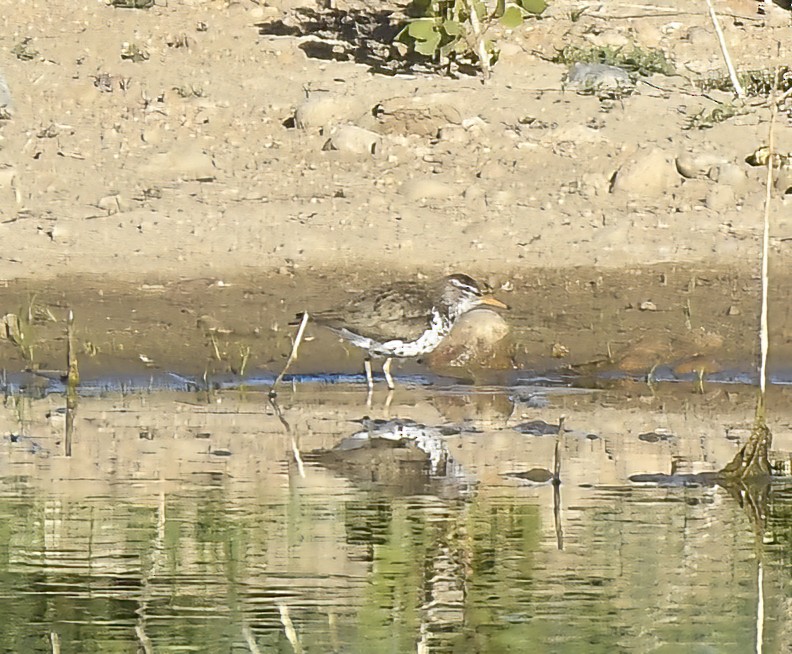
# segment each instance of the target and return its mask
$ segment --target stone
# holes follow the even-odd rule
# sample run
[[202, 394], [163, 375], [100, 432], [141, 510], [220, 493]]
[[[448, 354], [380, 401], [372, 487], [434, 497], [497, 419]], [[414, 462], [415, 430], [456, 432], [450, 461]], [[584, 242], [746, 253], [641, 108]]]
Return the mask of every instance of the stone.
[[212, 156], [196, 143], [189, 143], [185, 145], [178, 143], [170, 151], [153, 155], [145, 165], [141, 166], [141, 173], [161, 179], [175, 179], [205, 181], [213, 181], [216, 176], [216, 170]]
[[565, 81], [568, 86], [585, 90], [602, 89], [625, 88], [633, 86], [633, 82], [625, 69], [615, 66], [606, 64], [577, 62], [571, 66], [566, 75]]
[[706, 207], [712, 210], [720, 213], [727, 209], [734, 208], [736, 203], [735, 191], [730, 187], [721, 185], [711, 187], [706, 196], [705, 201]]
[[489, 309], [480, 308], [469, 312], [460, 317], [449, 335], [428, 357], [428, 362], [431, 368], [463, 368], [471, 372], [489, 369], [508, 369], [512, 367], [513, 346], [508, 323], [500, 314]]
[[372, 131], [353, 125], [344, 125], [336, 130], [331, 137], [325, 144], [323, 150], [335, 150], [358, 155], [362, 155], [366, 154], [371, 155], [379, 153], [382, 147], [382, 137], [378, 134]]
[[710, 168], [707, 175], [710, 179], [720, 184], [726, 185], [736, 189], [744, 187], [747, 181], [747, 176], [743, 168], [733, 163], [721, 163]]
[[10, 117], [13, 112], [13, 103], [10, 89], [1, 70], [0, 72], [0, 117], [4, 116]]
[[657, 147], [647, 151], [639, 151], [632, 160], [625, 163], [618, 171], [611, 186], [611, 192], [621, 192], [644, 196], [653, 196], [660, 195], [678, 183], [678, 179], [672, 158], [665, 152]]
[[463, 122], [461, 113], [448, 94], [432, 94], [427, 96], [398, 97], [386, 100], [379, 104], [377, 110], [377, 117], [384, 133], [395, 134], [410, 134], [426, 137], [436, 137], [441, 129], [447, 125], [459, 125]]
[[295, 125], [302, 129], [320, 129], [343, 120], [348, 121], [353, 121], [365, 112], [366, 108], [361, 100], [344, 96], [337, 96], [329, 94], [317, 94], [306, 100], [303, 104], [296, 108], [294, 116]]
[[784, 195], [788, 195], [792, 194], [792, 167], [784, 166], [778, 171], [774, 185], [779, 192]]
[[677, 171], [684, 177], [690, 179], [707, 177], [713, 167], [727, 163], [726, 159], [713, 153], [683, 153], [676, 158], [675, 162]]

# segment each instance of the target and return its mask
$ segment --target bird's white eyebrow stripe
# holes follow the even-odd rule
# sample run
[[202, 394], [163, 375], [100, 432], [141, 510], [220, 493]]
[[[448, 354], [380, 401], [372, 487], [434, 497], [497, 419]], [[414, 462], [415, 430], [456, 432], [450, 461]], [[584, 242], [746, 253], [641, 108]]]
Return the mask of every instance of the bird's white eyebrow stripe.
[[449, 280], [452, 284], [460, 288], [468, 290], [475, 294], [480, 294], [480, 290], [475, 286], [466, 283], [452, 276]]

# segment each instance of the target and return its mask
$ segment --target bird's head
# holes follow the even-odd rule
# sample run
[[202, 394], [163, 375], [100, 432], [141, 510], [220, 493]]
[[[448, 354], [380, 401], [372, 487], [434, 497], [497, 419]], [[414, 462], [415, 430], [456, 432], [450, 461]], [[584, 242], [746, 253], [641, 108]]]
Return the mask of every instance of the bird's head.
[[441, 304], [450, 318], [456, 318], [465, 313], [478, 307], [488, 307], [504, 309], [510, 308], [491, 294], [491, 289], [486, 285], [478, 282], [466, 274], [456, 273], [446, 277], [441, 295]]

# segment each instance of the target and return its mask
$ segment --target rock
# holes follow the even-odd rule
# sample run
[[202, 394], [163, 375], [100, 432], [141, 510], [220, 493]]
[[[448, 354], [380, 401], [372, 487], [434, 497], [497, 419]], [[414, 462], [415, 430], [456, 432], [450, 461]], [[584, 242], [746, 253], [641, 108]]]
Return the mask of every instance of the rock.
[[676, 158], [675, 162], [677, 171], [684, 177], [689, 179], [702, 178], [708, 176], [712, 168], [719, 165], [726, 164], [727, 160], [720, 156], [713, 153], [700, 153], [696, 154], [688, 153], [683, 153]]
[[498, 179], [503, 177], [506, 173], [506, 168], [504, 164], [496, 160], [490, 160], [485, 163], [478, 172], [477, 177], [481, 179]]
[[440, 142], [451, 143], [458, 143], [462, 144], [467, 143], [470, 139], [469, 135], [466, 129], [460, 125], [445, 125], [438, 130], [438, 139]]
[[740, 166], [730, 163], [722, 163], [712, 167], [708, 172], [707, 176], [714, 181], [720, 184], [723, 184], [736, 189], [742, 188], [747, 183], [747, 176], [744, 170]]
[[436, 180], [429, 178], [424, 179], [411, 179], [403, 183], [400, 190], [405, 196], [414, 201], [425, 199], [443, 199], [451, 197], [459, 193], [455, 186]]
[[378, 107], [377, 116], [384, 133], [401, 134], [411, 134], [427, 137], [433, 137], [437, 136], [441, 128], [447, 125], [460, 125], [462, 121], [462, 116], [459, 109], [449, 98], [448, 94], [434, 94], [427, 96], [418, 96], [393, 98], [382, 102]]
[[4, 117], [10, 117], [13, 112], [13, 104], [10, 89], [1, 71], [0, 72], [0, 118]]
[[296, 126], [302, 129], [319, 129], [341, 121], [353, 121], [367, 110], [361, 100], [344, 96], [336, 96], [328, 94], [318, 94], [309, 98], [295, 110], [294, 118]]
[[97, 203], [97, 207], [108, 215], [112, 215], [125, 212], [130, 209], [128, 202], [118, 194], [111, 194], [101, 198]]
[[606, 195], [608, 191], [609, 183], [607, 178], [604, 174], [595, 172], [584, 173], [579, 182], [579, 189], [582, 196], [589, 199], [598, 196]]
[[728, 186], [719, 185], [711, 188], [706, 195], [705, 202], [706, 207], [717, 212], [721, 212], [727, 209], [735, 207], [736, 199], [734, 190]]
[[623, 88], [632, 87], [633, 83], [627, 71], [619, 67], [605, 64], [579, 62], [572, 65], [568, 71], [565, 80], [567, 85], [576, 88], [584, 90]]
[[176, 179], [206, 181], [213, 181], [216, 176], [216, 170], [212, 156], [205, 151], [196, 142], [185, 145], [178, 143], [169, 152], [153, 155], [146, 164], [141, 167], [141, 173], [150, 176], [154, 176], [158, 179]]
[[779, 169], [774, 185], [777, 190], [784, 195], [792, 194], [792, 167], [784, 166]]
[[0, 166], [0, 188], [12, 188], [16, 182], [17, 174], [16, 168], [8, 165]]
[[653, 196], [662, 194], [676, 184], [678, 180], [673, 161], [669, 155], [658, 148], [654, 148], [648, 151], [638, 152], [634, 158], [623, 165], [615, 175], [611, 188], [611, 192], [624, 192], [644, 196]]
[[515, 201], [515, 196], [512, 190], [506, 189], [502, 189], [492, 193], [488, 193], [485, 198], [488, 205], [504, 206], [513, 204]]
[[689, 27], [686, 34], [683, 38], [689, 42], [692, 45], [699, 48], [710, 48], [716, 37], [714, 31], [710, 28], [699, 26]]
[[428, 363], [433, 368], [463, 368], [472, 373], [479, 371], [494, 369], [508, 369], [512, 367], [513, 344], [511, 339], [509, 326], [503, 317], [495, 311], [481, 308], [469, 312], [460, 317], [450, 334], [428, 357]]
[[366, 154], [370, 155], [380, 152], [382, 147], [382, 138], [379, 134], [363, 128], [352, 125], [346, 125], [337, 129], [331, 137], [325, 144], [323, 150], [337, 150], [343, 152], [360, 155]]

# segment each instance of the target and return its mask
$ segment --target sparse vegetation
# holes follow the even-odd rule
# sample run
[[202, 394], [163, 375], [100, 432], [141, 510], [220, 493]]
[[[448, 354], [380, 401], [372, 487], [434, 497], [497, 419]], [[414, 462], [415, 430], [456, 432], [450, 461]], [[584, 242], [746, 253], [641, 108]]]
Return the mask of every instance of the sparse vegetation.
[[669, 76], [675, 74], [675, 67], [662, 51], [654, 49], [647, 49], [636, 47], [630, 49], [604, 46], [592, 47], [583, 47], [572, 45], [568, 45], [558, 51], [551, 59], [554, 63], [569, 65], [577, 63], [598, 63], [617, 66], [633, 75], [648, 76], [654, 74], [660, 74]]
[[683, 129], [687, 130], [694, 129], [706, 129], [730, 119], [735, 116], [747, 114], [748, 110], [744, 104], [739, 101], [734, 103], [726, 103], [720, 104], [712, 109], [703, 109], [688, 117], [683, 125]]
[[[773, 91], [775, 71], [769, 68], [743, 71], [737, 72], [737, 78], [745, 92], [746, 97], [766, 97]], [[704, 92], [716, 90], [730, 93], [733, 89], [732, 82], [727, 74], [702, 78], [696, 85]], [[792, 68], [786, 66], [779, 69], [778, 84], [778, 91], [781, 95], [792, 89]]]

